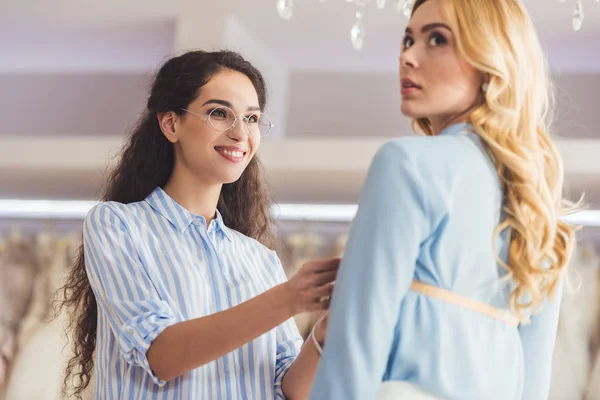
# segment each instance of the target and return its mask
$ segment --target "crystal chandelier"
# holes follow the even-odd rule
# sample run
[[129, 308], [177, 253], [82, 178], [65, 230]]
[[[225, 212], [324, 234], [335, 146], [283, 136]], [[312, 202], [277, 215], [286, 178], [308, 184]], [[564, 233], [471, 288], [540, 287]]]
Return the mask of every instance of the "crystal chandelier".
[[[577, 0], [575, 4], [575, 7], [573, 11], [572, 18], [573, 28], [575, 31], [579, 31], [581, 29], [584, 17], [583, 6], [582, 0]], [[566, 0], [559, 0], [562, 2], [566, 2]], [[600, 0], [595, 0], [596, 2], [600, 2]]]
[[[363, 48], [365, 40], [365, 26], [363, 20], [365, 6], [369, 3], [374, 2], [378, 10], [383, 10], [388, 2], [393, 2], [397, 12], [402, 14], [409, 19], [414, 2], [413, 0], [345, 0], [345, 2], [353, 4], [357, 7], [356, 20], [350, 31], [350, 38], [353, 46], [357, 51]], [[293, 16], [294, 8], [294, 0], [277, 0], [277, 8], [279, 16], [287, 21]], [[572, 15], [572, 25], [574, 30], [578, 31], [581, 29], [584, 17], [582, 0], [576, 0], [574, 9]], [[563, 3], [568, 0], [558, 0]], [[317, 0], [322, 3], [326, 0]], [[547, 0], [538, 0], [542, 2]], [[600, 2], [600, 0], [595, 0], [596, 2]]]

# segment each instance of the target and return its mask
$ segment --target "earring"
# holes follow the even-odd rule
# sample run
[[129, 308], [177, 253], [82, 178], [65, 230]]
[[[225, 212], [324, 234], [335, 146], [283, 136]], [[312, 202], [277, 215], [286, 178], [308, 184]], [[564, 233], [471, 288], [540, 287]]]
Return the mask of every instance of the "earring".
[[489, 83], [485, 82], [487, 83], [483, 83], [481, 87], [481, 88], [484, 93], [487, 92], [489, 85]]

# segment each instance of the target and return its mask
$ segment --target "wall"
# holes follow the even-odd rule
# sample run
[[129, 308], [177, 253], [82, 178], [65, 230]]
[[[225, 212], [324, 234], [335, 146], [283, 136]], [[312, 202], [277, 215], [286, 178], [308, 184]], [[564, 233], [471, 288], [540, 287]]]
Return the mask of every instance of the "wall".
[[[344, 73], [334, 72], [326, 73], [305, 71], [293, 73], [290, 78], [290, 101], [287, 125], [288, 136], [396, 136], [411, 133], [410, 123], [399, 113], [400, 106], [399, 87], [397, 73]], [[600, 115], [597, 110], [600, 99], [600, 74], [558, 74], [554, 77], [557, 87], [557, 120], [556, 129], [559, 135], [567, 137], [590, 138], [600, 138], [600, 132], [596, 129], [600, 124]]]

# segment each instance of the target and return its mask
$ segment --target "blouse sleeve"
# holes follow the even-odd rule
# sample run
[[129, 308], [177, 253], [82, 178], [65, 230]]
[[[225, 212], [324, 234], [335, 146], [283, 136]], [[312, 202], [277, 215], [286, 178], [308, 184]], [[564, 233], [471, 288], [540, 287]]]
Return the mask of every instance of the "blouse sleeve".
[[169, 326], [176, 322], [173, 311], [167, 303], [160, 298], [144, 266], [138, 257], [132, 236], [118, 213], [110, 203], [102, 203], [91, 210], [85, 220], [83, 234], [85, 263], [89, 280], [97, 301], [99, 313], [104, 313], [118, 342], [119, 354], [123, 360], [132, 365], [141, 367], [151, 378], [156, 385], [163, 386], [166, 382], [157, 378], [151, 369], [146, 354], [152, 342]]
[[[285, 375], [297, 357], [303, 344], [303, 340], [292, 317], [276, 328], [276, 339], [277, 343], [276, 352], [275, 381], [274, 379], [275, 400], [285, 400], [285, 396], [282, 387], [282, 382]], [[272, 264], [275, 265], [275, 280], [277, 284], [284, 283], [287, 279], [281, 263], [275, 252], [272, 252], [271, 257]]]
[[335, 285], [330, 312], [327, 335], [323, 356], [317, 371], [310, 400], [353, 400], [376, 399], [389, 357], [402, 300], [412, 281], [421, 243], [430, 233], [429, 212], [427, 208], [419, 172], [407, 151], [397, 140], [383, 146], [376, 155], [371, 165], [360, 196], [358, 211], [352, 226], [346, 248]]
[[552, 301], [547, 301], [542, 310], [532, 316], [530, 324], [519, 326], [519, 332], [522, 344], [524, 356], [524, 383], [522, 399], [531, 400], [546, 400], [549, 394], [553, 352], [556, 338], [563, 287], [562, 282]]

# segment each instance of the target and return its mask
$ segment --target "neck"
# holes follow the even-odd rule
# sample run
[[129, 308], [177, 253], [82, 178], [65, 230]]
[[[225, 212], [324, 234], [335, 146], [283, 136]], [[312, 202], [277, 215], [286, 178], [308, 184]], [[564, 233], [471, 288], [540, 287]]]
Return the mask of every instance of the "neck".
[[476, 102], [470, 107], [464, 111], [460, 113], [451, 115], [441, 115], [432, 117], [428, 117], [429, 122], [430, 121], [432, 129], [434, 135], [438, 135], [445, 129], [451, 125], [461, 123], [469, 122], [471, 114], [476, 108], [480, 106], [481, 102]]
[[434, 135], [438, 135], [448, 127], [454, 124], [466, 122], [468, 121], [468, 115], [460, 114], [462, 115], [457, 116], [442, 118], [434, 119], [436, 118], [430, 119], [432, 130]]
[[173, 171], [169, 180], [163, 189], [170, 197], [183, 207], [193, 214], [202, 216], [205, 218], [207, 225], [216, 217], [216, 209], [223, 184], [210, 184], [205, 181], [196, 177], [176, 162]]

